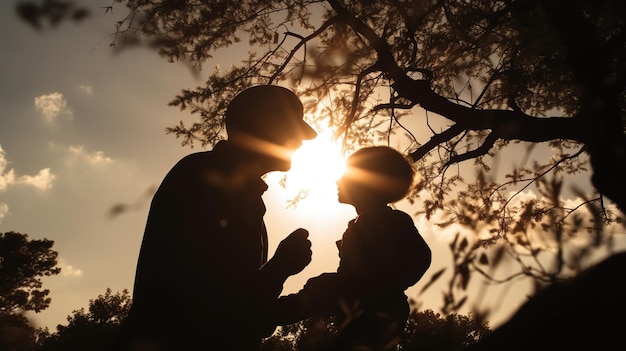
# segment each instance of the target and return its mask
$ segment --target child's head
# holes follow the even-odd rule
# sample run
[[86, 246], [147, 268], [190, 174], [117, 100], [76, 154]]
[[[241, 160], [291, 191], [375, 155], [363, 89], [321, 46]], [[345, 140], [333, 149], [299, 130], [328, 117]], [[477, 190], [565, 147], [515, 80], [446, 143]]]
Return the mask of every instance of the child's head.
[[338, 182], [339, 188], [339, 202], [358, 205], [354, 202], [373, 201], [383, 204], [393, 203], [405, 198], [412, 185], [415, 172], [413, 167], [403, 155], [394, 149], [386, 146], [375, 146], [362, 148], [350, 155], [346, 161], [346, 171]]

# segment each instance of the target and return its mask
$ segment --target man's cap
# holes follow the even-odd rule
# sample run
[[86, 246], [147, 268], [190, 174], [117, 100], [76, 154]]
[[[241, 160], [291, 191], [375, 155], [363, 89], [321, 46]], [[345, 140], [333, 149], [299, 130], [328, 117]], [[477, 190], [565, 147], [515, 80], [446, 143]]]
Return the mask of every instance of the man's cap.
[[258, 85], [246, 89], [235, 96], [228, 105], [225, 115], [226, 126], [228, 131], [239, 131], [270, 140], [279, 137], [287, 137], [296, 136], [302, 140], [309, 140], [318, 136], [315, 130], [303, 120], [303, 106], [297, 95], [289, 89], [275, 85]]

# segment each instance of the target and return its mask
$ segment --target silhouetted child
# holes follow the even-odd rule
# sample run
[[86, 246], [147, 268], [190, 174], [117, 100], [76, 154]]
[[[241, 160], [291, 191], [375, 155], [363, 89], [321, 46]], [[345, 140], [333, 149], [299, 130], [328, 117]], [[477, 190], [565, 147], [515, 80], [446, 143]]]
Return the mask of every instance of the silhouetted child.
[[409, 314], [409, 305], [405, 290], [419, 281], [431, 264], [431, 250], [417, 230], [411, 217], [402, 211], [393, 209], [388, 205], [402, 199], [407, 195], [413, 183], [414, 170], [409, 162], [396, 150], [383, 146], [361, 148], [348, 158], [346, 171], [338, 182], [338, 201], [354, 206], [358, 216], [348, 222], [348, 226], [337, 246], [339, 250], [340, 262], [336, 273], [326, 273], [310, 279], [299, 293], [280, 298], [282, 314], [280, 324], [286, 324], [311, 317], [337, 316], [339, 331], [333, 350], [348, 350], [358, 346], [367, 347], [373, 350], [385, 350], [394, 346], [404, 327]]

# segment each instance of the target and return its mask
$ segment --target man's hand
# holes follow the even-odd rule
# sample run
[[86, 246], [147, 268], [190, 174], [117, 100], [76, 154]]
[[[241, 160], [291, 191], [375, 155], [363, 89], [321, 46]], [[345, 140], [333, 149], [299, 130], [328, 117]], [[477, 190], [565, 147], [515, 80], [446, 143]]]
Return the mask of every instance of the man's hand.
[[293, 232], [283, 240], [280, 242], [272, 259], [279, 269], [288, 275], [293, 275], [302, 271], [311, 261], [312, 254], [311, 247], [311, 243], [308, 239], [309, 232], [301, 227]]

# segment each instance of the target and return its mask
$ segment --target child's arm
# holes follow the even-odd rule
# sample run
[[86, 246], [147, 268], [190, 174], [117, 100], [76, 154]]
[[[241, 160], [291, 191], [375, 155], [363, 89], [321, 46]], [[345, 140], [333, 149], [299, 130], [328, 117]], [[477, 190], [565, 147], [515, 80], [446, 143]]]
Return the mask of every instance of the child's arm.
[[298, 293], [282, 296], [277, 300], [275, 309], [277, 325], [285, 325], [293, 323], [312, 317], [327, 317], [335, 314], [338, 308], [339, 292], [339, 281], [337, 273], [324, 273], [316, 277], [310, 278], [302, 289]]

